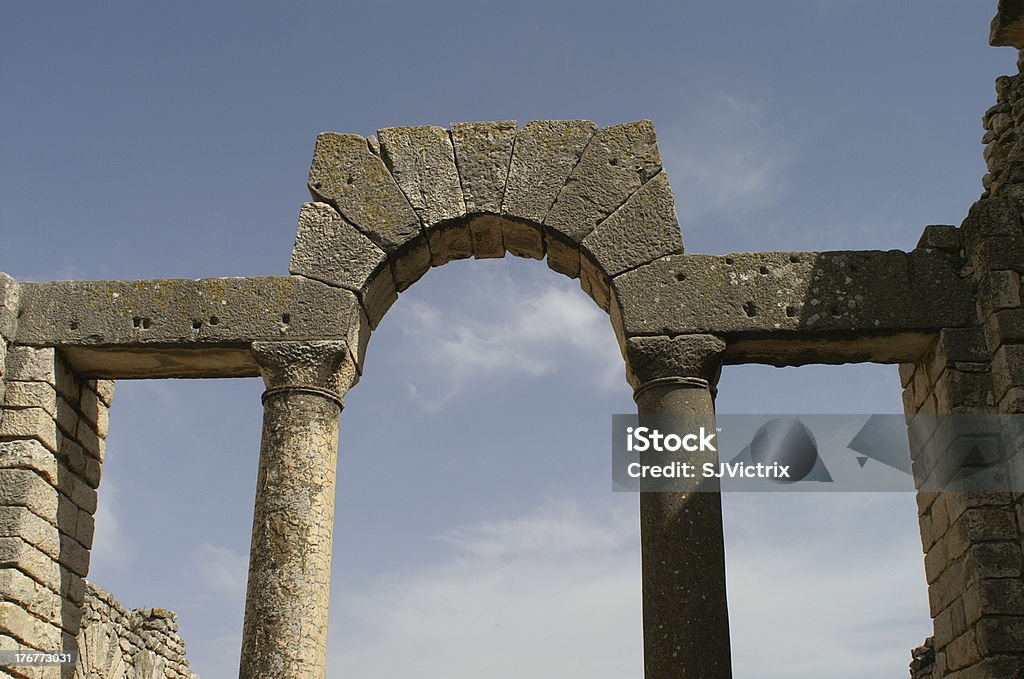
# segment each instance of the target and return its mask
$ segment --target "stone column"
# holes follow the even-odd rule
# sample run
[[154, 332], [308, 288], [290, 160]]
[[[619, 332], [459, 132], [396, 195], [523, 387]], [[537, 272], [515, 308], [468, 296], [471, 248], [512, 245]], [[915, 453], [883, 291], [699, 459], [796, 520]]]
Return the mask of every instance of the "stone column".
[[346, 342], [286, 342], [254, 342], [252, 349], [267, 388], [263, 395], [264, 418], [253, 526], [239, 679], [321, 679], [325, 676], [338, 434], [343, 393], [358, 379]]
[[[717, 492], [642, 492], [640, 498], [645, 679], [726, 679], [732, 677], [726, 586], [721, 495]], [[725, 344], [720, 338], [707, 335], [631, 338], [627, 344], [629, 375], [640, 415], [682, 414], [703, 416], [707, 426], [714, 426], [714, 392]]]

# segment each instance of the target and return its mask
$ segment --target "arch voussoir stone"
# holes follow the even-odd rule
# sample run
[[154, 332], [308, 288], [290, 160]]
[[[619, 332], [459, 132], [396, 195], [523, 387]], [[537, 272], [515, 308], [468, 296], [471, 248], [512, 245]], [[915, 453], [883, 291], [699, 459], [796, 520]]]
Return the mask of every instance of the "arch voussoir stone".
[[579, 245], [600, 223], [622, 205], [645, 183], [661, 171], [661, 161], [653, 123], [647, 119], [604, 128], [598, 131], [590, 141], [544, 220], [544, 230], [549, 268], [571, 277], [578, 277], [580, 269]]
[[467, 214], [479, 216], [469, 222], [474, 257], [478, 259], [503, 257], [505, 252], [502, 234], [502, 221], [498, 216], [501, 212], [513, 149], [518, 130], [516, 121], [454, 123], [450, 126], [450, 134]]
[[393, 275], [386, 253], [326, 203], [304, 203], [300, 210], [295, 245], [292, 253], [289, 272], [349, 290], [356, 294], [371, 325], [375, 329], [384, 314], [398, 298]]
[[542, 260], [545, 254], [543, 233], [540, 227], [597, 129], [593, 122], [582, 120], [566, 121], [534, 121], [527, 124], [516, 136], [502, 207], [502, 214], [518, 220], [503, 222], [503, 237], [505, 248], [512, 255]]
[[435, 126], [385, 128], [378, 131], [382, 157], [398, 185], [417, 214], [428, 240], [431, 266], [440, 266], [447, 262], [472, 256], [472, 243], [468, 227], [458, 219], [466, 213], [458, 169], [455, 163], [454, 149], [447, 129]]
[[666, 173], [660, 172], [626, 200], [624, 204], [599, 224], [581, 243], [582, 253], [580, 279], [582, 289], [604, 309], [609, 310], [610, 281], [613, 277], [671, 254], [681, 254], [684, 249], [682, 236], [676, 213], [674, 196]]
[[393, 267], [396, 286], [399, 291], [407, 288], [430, 268], [430, 253], [418, 216], [381, 158], [372, 151], [366, 139], [357, 135], [325, 132], [318, 135], [308, 181], [308, 187], [315, 200], [328, 203], [386, 253]]

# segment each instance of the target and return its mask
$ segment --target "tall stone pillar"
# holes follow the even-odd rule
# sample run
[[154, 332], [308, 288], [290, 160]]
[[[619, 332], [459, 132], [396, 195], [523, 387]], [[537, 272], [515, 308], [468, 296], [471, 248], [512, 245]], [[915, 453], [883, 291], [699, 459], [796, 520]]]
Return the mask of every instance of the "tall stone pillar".
[[[645, 679], [729, 679], [732, 675], [726, 585], [721, 497], [718, 492], [640, 492]], [[725, 346], [722, 340], [709, 334], [675, 337], [634, 337], [627, 342], [629, 375], [640, 415], [694, 415], [714, 427], [714, 391]]]
[[267, 388], [263, 395], [264, 418], [254, 515], [239, 679], [321, 679], [325, 676], [338, 434], [343, 394], [356, 382], [356, 371], [345, 341], [299, 342], [254, 342], [252, 349]]

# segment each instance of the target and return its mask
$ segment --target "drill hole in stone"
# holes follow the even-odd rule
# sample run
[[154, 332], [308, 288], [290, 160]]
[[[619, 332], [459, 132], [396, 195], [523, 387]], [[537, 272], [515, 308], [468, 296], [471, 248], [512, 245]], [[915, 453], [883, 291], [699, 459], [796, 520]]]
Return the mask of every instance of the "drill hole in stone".
[[687, 274], [683, 272], [679, 272], [675, 274], [675, 279], [680, 282], [685, 281], [687, 278]]
[[70, 329], [72, 330], [76, 330], [80, 327], [78, 321], [71, 321], [69, 325]]
[[209, 320], [209, 324], [212, 326], [218, 325], [220, 321], [219, 322], [219, 318], [216, 316], [211, 316]]
[[141, 327], [141, 323], [142, 321], [141, 317], [136, 317], [132, 318], [133, 327], [137, 328]]
[[748, 317], [753, 317], [757, 316], [758, 312], [757, 305], [752, 301], [747, 301], [743, 306], [744, 311]]
[[289, 313], [284, 313], [281, 317], [281, 321], [284, 325], [288, 325], [290, 324], [290, 320], [291, 318]]
[[798, 263], [802, 260], [801, 259], [798, 255], [791, 255], [788, 260], [792, 263]]
[[151, 326], [151, 319], [147, 317], [143, 317], [141, 327], [144, 329], [149, 329]]
[[734, 259], [731, 257], [726, 257], [725, 260], [726, 264], [730, 265], [734, 264]]
[[197, 330], [201, 328], [203, 324], [201, 320], [195, 319], [197, 320], [193, 320], [192, 325], [193, 330]]
[[767, 275], [771, 272], [770, 271], [769, 267], [762, 265], [759, 270], [762, 275]]
[[786, 316], [791, 318], [796, 316], [797, 312], [796, 307], [792, 306], [787, 306], [786, 309]]

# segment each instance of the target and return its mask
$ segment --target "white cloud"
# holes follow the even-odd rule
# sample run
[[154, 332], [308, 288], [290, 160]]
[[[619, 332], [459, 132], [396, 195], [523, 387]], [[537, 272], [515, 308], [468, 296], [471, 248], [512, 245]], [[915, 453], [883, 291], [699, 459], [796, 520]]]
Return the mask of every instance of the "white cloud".
[[[486, 275], [482, 270], [474, 272], [474, 285], [465, 291], [459, 307], [440, 307], [415, 297], [403, 299], [397, 307], [406, 339], [416, 343], [417, 351], [399, 352], [401, 360], [415, 359], [403, 370], [410, 377], [406, 383], [407, 396], [428, 412], [436, 412], [459, 395], [497, 380], [544, 377], [558, 373], [566, 364], [587, 365], [592, 387], [611, 389], [623, 383], [622, 362], [607, 315], [579, 291], [563, 285], [518, 282], [507, 275]], [[424, 395], [429, 384], [430, 398]], [[422, 347], [429, 347], [424, 356]]]
[[210, 590], [226, 598], [233, 598], [244, 597], [246, 586], [248, 567], [248, 555], [239, 554], [230, 549], [214, 545], [208, 542], [203, 542], [195, 549], [193, 560], [203, 585]]
[[788, 171], [793, 159], [790, 143], [770, 129], [759, 106], [736, 95], [719, 92], [698, 99], [696, 103], [684, 108], [680, 119], [660, 130], [665, 166], [672, 180], [679, 207], [680, 219], [684, 226], [707, 216], [730, 217], [747, 215], [775, 204], [788, 188]]
[[98, 494], [97, 509], [95, 515], [95, 528], [93, 544], [91, 552], [91, 571], [103, 573], [120, 570], [131, 561], [133, 540], [126, 535], [118, 515], [118, 485], [106, 479], [103, 484], [102, 492]]
[[534, 674], [543, 667], [544, 676], [604, 678], [641, 675], [639, 544], [637, 539], [635, 506], [624, 501], [614, 510], [587, 512], [571, 501], [544, 508], [520, 518], [475, 525], [441, 537], [454, 548], [448, 560], [428, 567], [383, 575], [365, 583], [338, 584], [334, 600], [329, 676], [443, 676], [447, 679], [477, 678], [510, 679]]
[[[638, 524], [635, 497], [617, 497], [614, 509], [590, 510], [571, 501], [550, 505], [509, 520], [481, 522], [439, 536], [452, 550], [435, 564], [383, 573], [358, 582], [335, 579], [328, 676], [442, 676], [453, 679], [487, 676], [496, 679], [530, 676], [617, 678], [641, 675], [642, 653]], [[911, 495], [824, 494], [772, 495], [729, 498], [726, 514], [733, 655], [736, 677], [804, 679], [905, 675], [910, 649], [921, 642], [930, 628]]]

